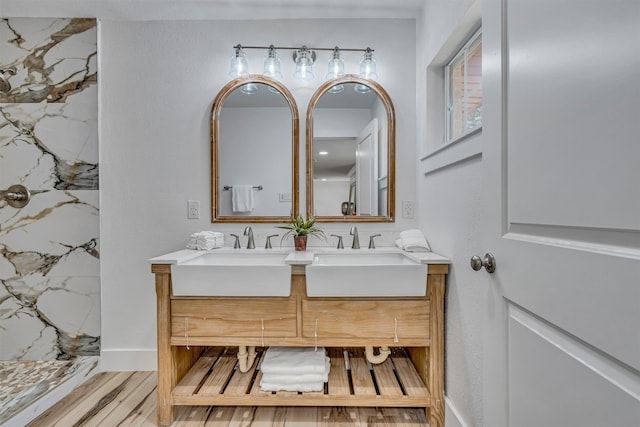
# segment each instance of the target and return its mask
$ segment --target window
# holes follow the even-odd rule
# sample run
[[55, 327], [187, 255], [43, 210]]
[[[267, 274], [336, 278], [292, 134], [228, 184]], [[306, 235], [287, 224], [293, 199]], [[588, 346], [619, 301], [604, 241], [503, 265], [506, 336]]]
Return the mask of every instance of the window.
[[447, 143], [459, 138], [482, 126], [482, 45], [481, 30], [478, 30], [445, 67], [446, 137]]

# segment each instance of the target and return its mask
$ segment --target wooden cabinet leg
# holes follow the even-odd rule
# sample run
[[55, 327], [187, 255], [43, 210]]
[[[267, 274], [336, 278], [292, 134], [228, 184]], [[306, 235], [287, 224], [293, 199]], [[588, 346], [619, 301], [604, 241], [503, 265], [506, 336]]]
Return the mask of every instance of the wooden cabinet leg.
[[429, 353], [429, 376], [428, 385], [431, 395], [431, 407], [429, 413], [429, 419], [430, 427], [444, 427], [445, 414], [444, 409], [444, 309], [445, 283], [445, 276], [440, 274], [428, 274], [428, 290], [431, 302], [431, 347]]
[[171, 332], [170, 325], [170, 276], [169, 272], [163, 273], [156, 272], [157, 316], [157, 340], [158, 374], [157, 401], [157, 408], [158, 424], [166, 426], [172, 424], [174, 419], [174, 413], [171, 398], [171, 392], [175, 384], [176, 379], [175, 364], [173, 360], [170, 342], [170, 336]]

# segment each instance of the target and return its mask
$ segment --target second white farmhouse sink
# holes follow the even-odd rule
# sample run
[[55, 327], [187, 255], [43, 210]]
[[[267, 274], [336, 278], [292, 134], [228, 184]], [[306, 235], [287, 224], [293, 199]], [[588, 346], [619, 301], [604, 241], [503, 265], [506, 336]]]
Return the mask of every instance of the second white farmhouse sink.
[[238, 250], [238, 252], [206, 252], [192, 259], [171, 266], [173, 294], [179, 296], [227, 296], [231, 297], [252, 296], [262, 297], [267, 296], [276, 296], [285, 297], [290, 295], [291, 289], [291, 268], [283, 262], [288, 253], [251, 250], [244, 251]]
[[422, 296], [426, 295], [427, 265], [419, 263], [401, 253], [383, 253], [363, 250], [363, 252], [323, 253], [316, 253], [312, 263], [306, 267], [306, 280], [307, 296], [312, 297], [383, 297], [406, 296]]

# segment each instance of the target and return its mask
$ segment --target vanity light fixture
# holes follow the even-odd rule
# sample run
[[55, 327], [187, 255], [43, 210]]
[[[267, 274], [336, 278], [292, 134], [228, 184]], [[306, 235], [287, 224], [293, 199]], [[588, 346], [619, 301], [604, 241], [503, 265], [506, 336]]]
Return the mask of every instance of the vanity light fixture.
[[294, 77], [299, 80], [308, 81], [314, 79], [313, 68], [313, 64], [315, 61], [316, 56], [314, 51], [310, 51], [305, 45], [301, 49], [294, 52], [293, 57], [295, 64], [296, 64], [295, 69]]
[[[326, 76], [327, 80], [336, 78], [341, 77], [345, 74], [344, 69], [345, 64], [338, 46], [336, 46], [330, 56], [328, 63], [328, 72]], [[335, 94], [340, 93], [344, 90], [344, 85], [336, 85], [328, 91]]]
[[273, 45], [270, 45], [266, 56], [264, 60], [264, 68], [263, 75], [277, 79], [283, 78], [282, 77], [280, 66], [280, 58]]
[[231, 57], [231, 64], [229, 74], [229, 76], [234, 77], [238, 77], [249, 74], [249, 69], [248, 60], [242, 46], [239, 44], [234, 47], [234, 53]]
[[[377, 79], [376, 61], [373, 55], [373, 51], [369, 48], [367, 48], [364, 53], [362, 58], [359, 64], [359, 76], [366, 79], [375, 80]], [[370, 88], [364, 85], [355, 85], [354, 90], [360, 93], [366, 93], [370, 92]]]
[[[249, 67], [248, 60], [241, 45], [239, 44], [234, 47], [234, 53], [231, 58], [231, 64], [229, 74], [229, 76], [234, 77], [238, 77], [250, 74], [249, 73]], [[258, 90], [258, 86], [252, 83], [248, 83], [240, 88], [241, 92], [248, 95], [256, 93]]]
[[[239, 44], [234, 47], [234, 53], [231, 59], [231, 67], [229, 75], [233, 77], [237, 77], [248, 74], [248, 60], [244, 50], [251, 49], [263, 49], [268, 51], [264, 61], [264, 68], [263, 75], [276, 79], [280, 79], [282, 75], [280, 69], [280, 61], [277, 50], [293, 50], [293, 60], [295, 64], [294, 77], [299, 80], [308, 81], [314, 79], [313, 66], [316, 59], [316, 51], [330, 51], [326, 79], [333, 79], [345, 75], [345, 63], [341, 53], [349, 51], [364, 52], [363, 58], [360, 62], [360, 77], [371, 79], [377, 79], [376, 63], [373, 57], [373, 49], [369, 48], [363, 49], [342, 49], [337, 46], [332, 48], [310, 48], [304, 45], [300, 47], [253, 46], [243, 46]], [[340, 85], [331, 89], [330, 93], [341, 93], [345, 88]], [[242, 90], [246, 93], [254, 93], [249, 91]]]

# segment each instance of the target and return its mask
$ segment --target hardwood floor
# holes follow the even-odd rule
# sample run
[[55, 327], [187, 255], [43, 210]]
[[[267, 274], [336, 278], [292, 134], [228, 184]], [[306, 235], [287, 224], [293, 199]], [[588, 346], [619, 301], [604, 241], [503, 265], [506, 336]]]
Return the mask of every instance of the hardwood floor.
[[[156, 391], [157, 377], [155, 372], [109, 372], [97, 374], [43, 414], [30, 423], [27, 427], [59, 427], [102, 426], [107, 427], [124, 426], [149, 427], [156, 426]], [[310, 407], [180, 407], [173, 427], [215, 427], [238, 426], [247, 427], [294, 426], [324, 426], [389, 427], [393, 426], [412, 427], [428, 427], [423, 408], [386, 408]]]

